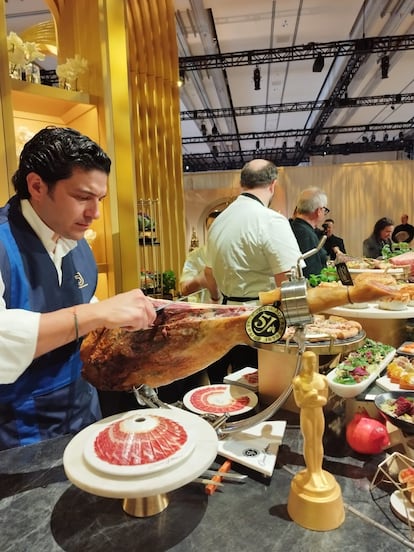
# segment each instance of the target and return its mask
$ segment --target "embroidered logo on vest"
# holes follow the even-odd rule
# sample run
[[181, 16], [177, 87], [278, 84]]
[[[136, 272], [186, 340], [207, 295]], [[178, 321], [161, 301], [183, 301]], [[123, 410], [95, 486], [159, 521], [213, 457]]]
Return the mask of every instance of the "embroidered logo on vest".
[[80, 289], [88, 286], [88, 283], [86, 283], [83, 277], [80, 272], [77, 272], [74, 277], [78, 284], [78, 288]]

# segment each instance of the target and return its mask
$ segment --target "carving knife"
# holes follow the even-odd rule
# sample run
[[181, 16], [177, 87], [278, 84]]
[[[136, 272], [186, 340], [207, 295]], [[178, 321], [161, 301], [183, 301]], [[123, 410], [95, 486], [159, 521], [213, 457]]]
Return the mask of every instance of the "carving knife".
[[[170, 305], [170, 302], [168, 302], [164, 304], [154, 308], [157, 315], [158, 316], [166, 307]], [[178, 299], [174, 300], [173, 303], [176, 302], [188, 302], [188, 300], [190, 296], [188, 295], [184, 296], [182, 296]]]

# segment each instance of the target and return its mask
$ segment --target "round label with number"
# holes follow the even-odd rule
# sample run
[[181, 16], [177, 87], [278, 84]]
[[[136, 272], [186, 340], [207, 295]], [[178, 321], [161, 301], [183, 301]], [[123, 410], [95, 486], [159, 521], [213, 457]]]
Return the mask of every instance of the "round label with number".
[[250, 315], [246, 322], [246, 332], [252, 341], [262, 343], [273, 343], [280, 340], [286, 329], [286, 321], [283, 312], [277, 307], [273, 305], [267, 305], [260, 307]]

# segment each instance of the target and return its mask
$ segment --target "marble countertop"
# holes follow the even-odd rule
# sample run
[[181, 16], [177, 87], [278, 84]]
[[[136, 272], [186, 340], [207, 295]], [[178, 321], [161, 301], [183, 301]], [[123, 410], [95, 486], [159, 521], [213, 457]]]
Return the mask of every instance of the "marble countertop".
[[344, 523], [337, 529], [327, 532], [309, 531], [295, 524], [287, 514], [287, 500], [293, 475], [304, 467], [302, 448], [303, 444], [296, 413], [280, 411], [276, 419], [286, 419], [288, 423], [272, 478], [251, 475], [245, 484], [227, 482], [211, 496], [206, 495], [202, 485], [192, 482], [169, 494], [170, 502], [166, 509], [158, 515], [145, 518], [134, 518], [124, 512], [121, 500], [95, 496], [75, 487], [66, 478], [62, 463], [64, 450], [71, 438], [67, 436], [33, 445], [0, 452], [0, 551], [5, 552], [74, 552], [150, 550], [154, 552], [170, 551], [187, 552], [191, 551], [214, 552], [218, 550], [249, 552], [257, 548], [262, 552], [273, 552], [291, 549], [360, 551], [371, 547], [379, 551], [394, 549], [414, 549], [413, 543], [410, 538], [407, 526], [393, 515], [389, 506], [389, 495], [370, 493], [370, 482], [384, 456], [363, 456], [352, 452], [346, 444], [343, 433], [339, 436], [331, 429], [336, 423], [331, 412], [326, 413], [326, 428], [324, 444], [324, 468], [335, 477], [341, 487], [346, 515]]

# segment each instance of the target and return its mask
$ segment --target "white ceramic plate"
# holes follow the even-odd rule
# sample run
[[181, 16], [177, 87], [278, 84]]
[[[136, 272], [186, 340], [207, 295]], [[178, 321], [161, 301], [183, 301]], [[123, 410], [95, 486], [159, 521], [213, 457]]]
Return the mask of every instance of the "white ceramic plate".
[[[407, 357], [411, 357], [414, 356], [414, 349], [413, 342], [411, 341], [407, 341], [403, 343], [402, 344], [397, 350], [397, 354], [402, 355]], [[403, 348], [407, 346], [410, 346], [410, 349], [405, 349]]]
[[[129, 412], [119, 421], [108, 423], [92, 434], [86, 443], [83, 452], [86, 462], [92, 467], [105, 474], [119, 476], [138, 476], [150, 474], [171, 467], [185, 459], [193, 450], [195, 441], [190, 431], [180, 421], [179, 412], [163, 410], [162, 414], [149, 413], [144, 408], [142, 412], [137, 410], [132, 416]], [[112, 432], [119, 427], [130, 430], [122, 432], [122, 438], [115, 443], [111, 440]], [[128, 464], [117, 463], [112, 459], [119, 456], [130, 459]], [[98, 443], [107, 457], [97, 452]], [[131, 451], [135, 451], [135, 460], [132, 455]]]
[[390, 498], [390, 503], [391, 509], [396, 516], [400, 519], [406, 523], [410, 522], [411, 525], [414, 521], [414, 506], [412, 502], [405, 498], [403, 492], [399, 490], [393, 492]]
[[406, 303], [399, 301], [379, 301], [378, 304], [378, 308], [383, 310], [396, 311], [400, 311], [407, 310], [408, 307]]
[[247, 412], [255, 407], [258, 401], [257, 395], [253, 392], [247, 389], [234, 385], [218, 384], [199, 387], [188, 392], [183, 399], [184, 405], [191, 411], [202, 414], [215, 414], [220, 415], [226, 413], [230, 415], [238, 415]]
[[352, 274], [358, 274], [367, 272], [370, 273], [375, 274], [375, 273], [379, 274], [383, 274], [385, 272], [391, 274], [398, 274], [403, 272], [403, 268], [393, 268], [381, 269], [359, 268], [360, 269], [352, 268], [348, 268], [349, 272]]
[[401, 389], [398, 383], [391, 382], [390, 378], [386, 375], [384, 375], [376, 380], [376, 384], [383, 389], [387, 391], [402, 391], [410, 393], [410, 392], [414, 392], [414, 390]]

